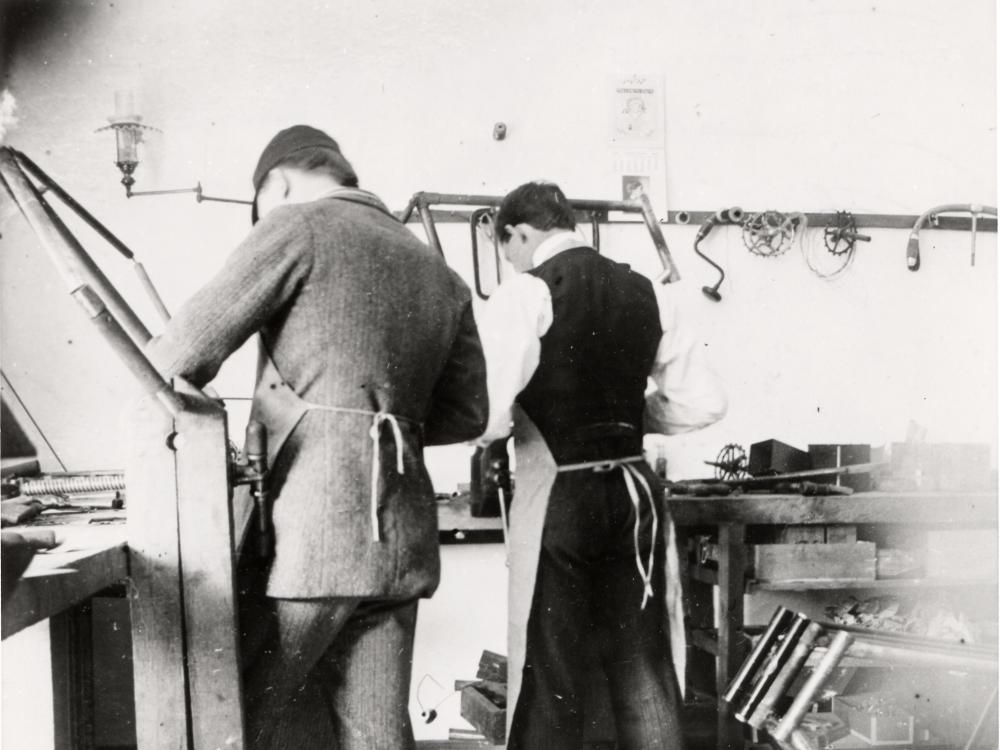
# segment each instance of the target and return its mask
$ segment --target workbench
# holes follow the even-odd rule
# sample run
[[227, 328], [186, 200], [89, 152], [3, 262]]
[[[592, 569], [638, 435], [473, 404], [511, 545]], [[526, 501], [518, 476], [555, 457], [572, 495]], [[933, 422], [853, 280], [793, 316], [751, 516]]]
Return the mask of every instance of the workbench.
[[[4, 601], [1, 622], [3, 639], [44, 620], [49, 620], [55, 706], [54, 711], [56, 748], [90, 747], [86, 737], [93, 732], [91, 669], [90, 620], [89, 603], [95, 595], [116, 597], [121, 601], [130, 571], [125, 511], [103, 510], [95, 512], [67, 514], [57, 518], [47, 514], [30, 524], [5, 528], [9, 531], [46, 529], [53, 531], [62, 542], [57, 548], [36, 554], [10, 596]], [[466, 495], [457, 495], [437, 500], [441, 544], [502, 542], [500, 518], [473, 518]]]
[[[747, 642], [742, 633], [745, 622], [744, 597], [760, 591], [801, 591], [845, 589], [898, 591], [955, 587], [981, 587], [996, 605], [996, 571], [985, 567], [981, 579], [964, 578], [960, 580], [912, 578], [886, 580], [758, 582], [746, 577], [750, 568], [746, 544], [748, 528], [762, 526], [809, 525], [899, 525], [942, 528], [997, 530], [997, 493], [896, 493], [868, 492], [845, 496], [816, 496], [748, 494], [719, 497], [668, 497], [668, 504], [678, 532], [680, 550], [694, 533], [709, 533], [717, 537], [717, 565], [711, 569], [684, 561], [689, 622], [689, 642], [693, 648], [714, 655], [715, 666], [714, 685], [718, 711], [718, 746], [721, 750], [743, 748], [743, 726], [734, 719], [729, 706], [719, 699], [747, 654]], [[713, 598], [710, 587], [718, 589]]]

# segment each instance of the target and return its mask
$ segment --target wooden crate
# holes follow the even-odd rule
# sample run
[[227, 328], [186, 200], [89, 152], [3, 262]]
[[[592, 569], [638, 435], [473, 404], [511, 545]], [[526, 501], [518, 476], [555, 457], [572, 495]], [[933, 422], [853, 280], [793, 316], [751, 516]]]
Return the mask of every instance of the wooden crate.
[[843, 544], [758, 544], [753, 547], [754, 578], [763, 581], [808, 580], [874, 580], [876, 576], [876, 545], [869, 541]]
[[505, 743], [506, 719], [506, 686], [498, 683], [480, 682], [462, 688], [460, 714], [493, 744], [501, 744]]
[[835, 696], [833, 700], [833, 712], [847, 724], [853, 734], [867, 740], [870, 744], [883, 746], [912, 745], [914, 741], [914, 715], [894, 704], [891, 698], [877, 693], [865, 693], [846, 696]]

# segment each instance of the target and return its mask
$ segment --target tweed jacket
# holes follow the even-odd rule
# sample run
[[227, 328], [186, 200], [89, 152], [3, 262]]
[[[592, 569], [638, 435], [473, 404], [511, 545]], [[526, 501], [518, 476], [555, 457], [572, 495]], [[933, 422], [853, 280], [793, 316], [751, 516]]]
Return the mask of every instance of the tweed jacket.
[[[487, 413], [485, 366], [467, 287], [438, 254], [419, 241], [369, 193], [347, 189], [309, 203], [278, 207], [258, 223], [216, 276], [187, 303], [148, 349], [153, 361], [166, 376], [181, 375], [200, 386], [211, 380], [224, 360], [254, 333], [260, 333], [262, 366], [270, 357], [283, 382], [258, 384], [255, 401], [265, 389], [283, 384], [308, 403], [342, 410], [310, 409], [302, 414], [276, 457], [269, 476], [276, 549], [268, 584], [268, 595], [293, 598], [340, 596], [403, 598], [431, 595], [439, 580], [436, 503], [422, 457], [423, 446], [471, 440], [484, 430]], [[394, 414], [402, 440], [403, 474], [398, 473], [395, 431], [385, 422], [372, 433], [374, 412]], [[377, 522], [371, 512], [373, 449], [379, 443]]]

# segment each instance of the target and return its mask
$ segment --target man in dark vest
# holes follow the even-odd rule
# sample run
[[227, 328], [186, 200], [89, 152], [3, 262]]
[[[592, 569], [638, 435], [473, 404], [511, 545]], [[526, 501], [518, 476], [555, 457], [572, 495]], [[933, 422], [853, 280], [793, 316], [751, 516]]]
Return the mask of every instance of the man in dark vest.
[[[621, 750], [681, 747], [679, 680], [683, 681], [683, 626], [673, 529], [655, 477], [643, 459], [643, 432], [678, 433], [703, 427], [720, 419], [726, 411], [726, 399], [699, 346], [675, 326], [672, 306], [647, 278], [598, 254], [576, 233], [574, 212], [556, 184], [534, 182], [522, 185], [505, 197], [494, 222], [504, 254], [519, 274], [496, 289], [478, 319], [487, 362], [491, 417], [482, 444], [514, 433], [516, 458], [516, 492], [510, 515], [508, 750], [579, 750], [583, 734], [589, 663], [585, 656], [595, 631], [609, 634], [603, 660]], [[650, 377], [657, 389], [646, 397]]]
[[[249, 664], [246, 681], [247, 735], [251, 747], [323, 747], [321, 727], [332, 725], [336, 748], [397, 750], [414, 747], [408, 700], [417, 599], [432, 595], [439, 581], [437, 512], [433, 489], [423, 462], [423, 447], [472, 440], [484, 430], [486, 414], [485, 366], [466, 284], [389, 212], [375, 194], [359, 189], [355, 172], [332, 137], [302, 124], [278, 133], [263, 151], [253, 176], [255, 227], [228, 259], [221, 271], [186, 303], [149, 351], [165, 376], [181, 375], [200, 387], [212, 379], [225, 359], [253, 334], [259, 333], [259, 364], [252, 416], [268, 427], [275, 548], [266, 589], [275, 628], [256, 660]], [[316, 714], [295, 740], [283, 735], [290, 701], [307, 680], [323, 689], [331, 722]]]

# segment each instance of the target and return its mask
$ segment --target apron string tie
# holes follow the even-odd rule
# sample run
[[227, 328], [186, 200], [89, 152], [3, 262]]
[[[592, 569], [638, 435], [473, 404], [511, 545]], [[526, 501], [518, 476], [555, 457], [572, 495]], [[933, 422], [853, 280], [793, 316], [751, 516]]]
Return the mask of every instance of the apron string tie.
[[[607, 473], [617, 468], [621, 470], [625, 484], [636, 514], [633, 532], [636, 564], [643, 586], [641, 609], [645, 609], [646, 604], [653, 594], [652, 581], [659, 520], [652, 492], [648, 483], [639, 470], [632, 465], [645, 460], [643, 456], [640, 455], [617, 459], [592, 461], [561, 465], [556, 468], [559, 473], [578, 470], [589, 469], [598, 473]], [[641, 516], [641, 507], [640, 494], [645, 495], [653, 518], [651, 544], [647, 563], [644, 567], [641, 557], [639, 539]], [[643, 491], [639, 492], [640, 485]]]

